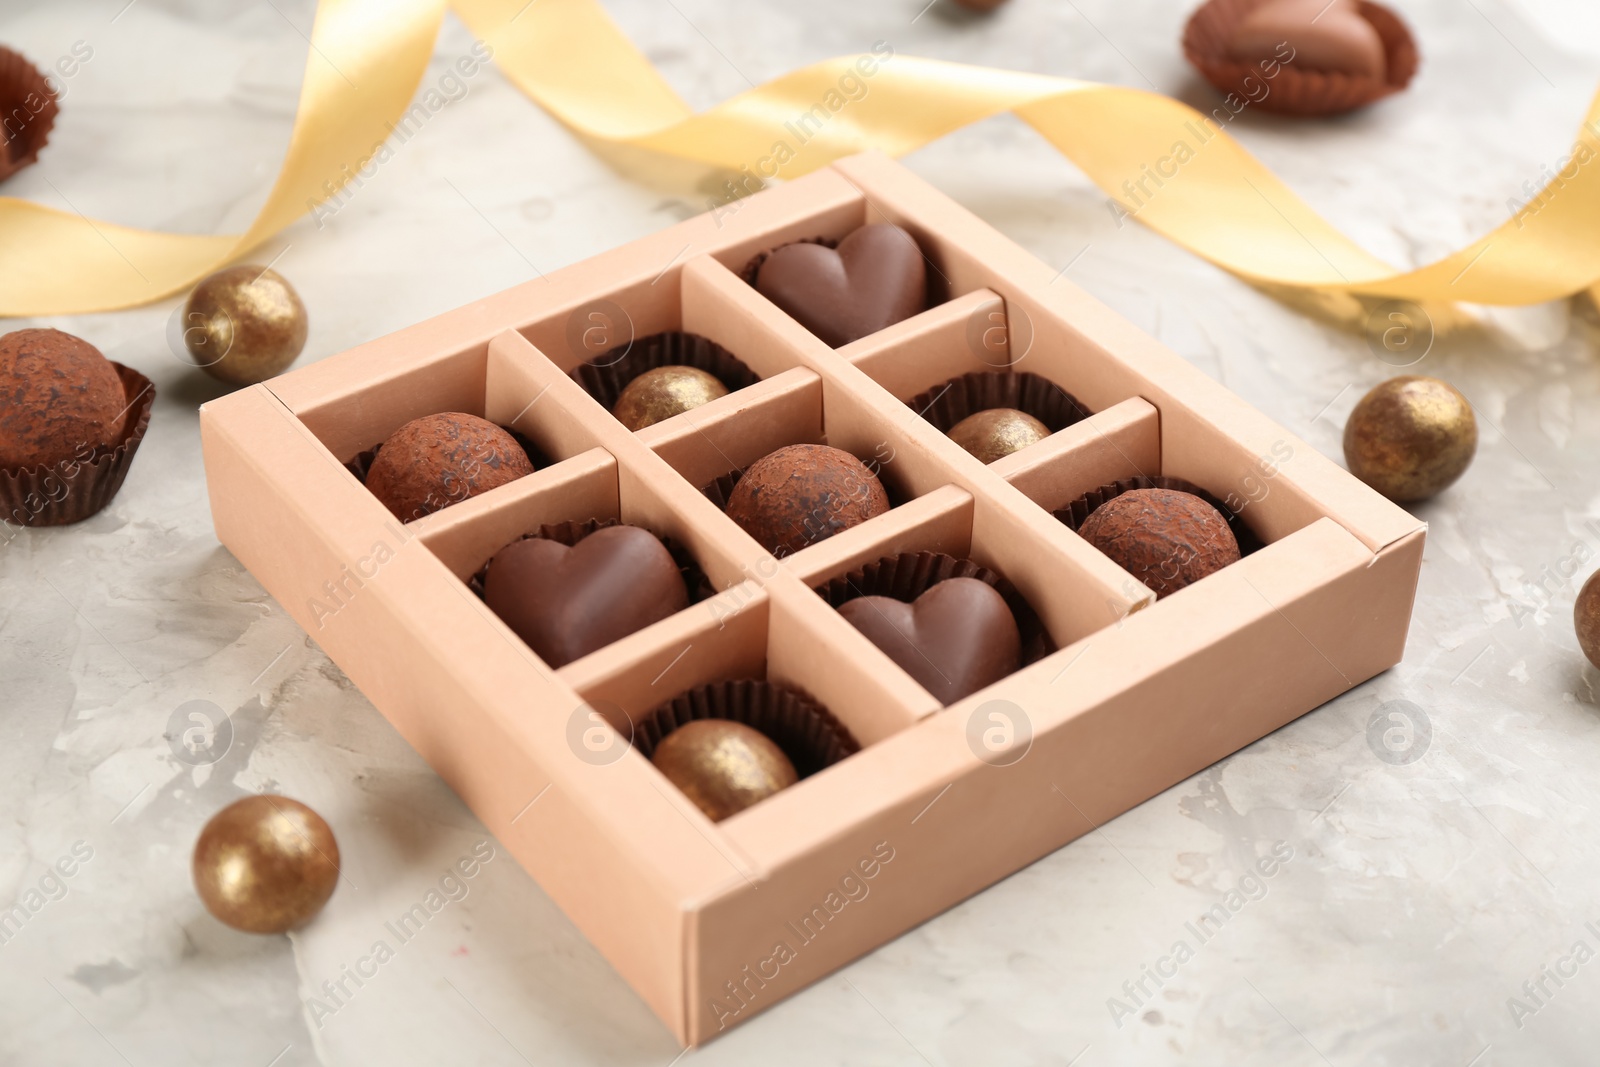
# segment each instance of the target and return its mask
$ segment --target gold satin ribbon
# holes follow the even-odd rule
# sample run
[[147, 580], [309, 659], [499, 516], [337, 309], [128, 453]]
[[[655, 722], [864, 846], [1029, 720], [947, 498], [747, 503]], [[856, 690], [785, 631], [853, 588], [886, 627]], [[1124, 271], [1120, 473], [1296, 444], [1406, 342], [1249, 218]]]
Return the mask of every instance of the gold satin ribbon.
[[[1169, 98], [1134, 89], [901, 56], [836, 57], [785, 75], [699, 114], [692, 112], [593, 0], [448, 0], [472, 31], [489, 44], [502, 72], [550, 113], [584, 138], [650, 150], [735, 171], [793, 177], [869, 147], [902, 155], [967, 124], [1010, 110], [1036, 129], [1135, 218], [1178, 244], [1249, 281], [1289, 294], [1346, 295], [1519, 306], [1564, 297], [1600, 282], [1600, 165], [1587, 165], [1600, 151], [1600, 96], [1590, 104], [1574, 160], [1523, 212], [1467, 248], [1418, 270], [1397, 272], [1344, 237], [1200, 112]], [[323, 0], [317, 12], [298, 113], [282, 170], [261, 212], [244, 235], [183, 235], [128, 228], [14, 198], [0, 199], [0, 316], [36, 316], [107, 310], [144, 304], [188, 288], [205, 274], [243, 255], [340, 190], [385, 141], [411, 102], [427, 68], [447, 0]], [[808, 112], [815, 115], [803, 144], [787, 130]], [[795, 151], [779, 165], [773, 155], [780, 140]]]

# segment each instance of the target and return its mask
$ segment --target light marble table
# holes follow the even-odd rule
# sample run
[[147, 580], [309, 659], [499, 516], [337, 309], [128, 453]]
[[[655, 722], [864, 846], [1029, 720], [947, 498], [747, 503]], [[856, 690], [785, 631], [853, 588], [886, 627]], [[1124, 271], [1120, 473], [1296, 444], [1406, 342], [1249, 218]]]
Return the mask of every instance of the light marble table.
[[[1600, 966], [1573, 946], [1600, 949], [1597, 677], [1578, 652], [1568, 617], [1576, 585], [1600, 558], [1600, 388], [1593, 307], [1567, 303], [1518, 311], [1474, 311], [1478, 324], [1441, 339], [1417, 369], [1458, 383], [1483, 416], [1478, 461], [1459, 486], [1416, 510], [1432, 529], [1405, 663], [896, 940], [679, 1062], [697, 1064], [1566, 1065], [1596, 1062]], [[114, 506], [78, 528], [19, 533], [0, 553], [0, 907], [42, 886], [54, 898], [0, 948], [0, 1062], [8, 1065], [669, 1064], [679, 1052], [670, 1034], [505, 853], [333, 1013], [308, 1006], [486, 832], [213, 535], [199, 453], [196, 408], [220, 390], [168, 352], [173, 299], [141, 310], [38, 321], [82, 335], [153, 378], [161, 391], [147, 441]], [[311, 310], [309, 362], [700, 212], [719, 177], [618, 153], [594, 155], [489, 70], [480, 74], [323, 227], [307, 218], [257, 253], [295, 282]], [[242, 230], [274, 178], [291, 125], [312, 13], [308, 0], [3, 0], [0, 39], [47, 65], [83, 41], [94, 55], [68, 83], [61, 124], [43, 161], [2, 191], [123, 223], [203, 233]], [[1566, 152], [1600, 72], [1600, 14], [1580, 0], [1398, 0], [1426, 56], [1412, 91], [1362, 116], [1302, 126], [1248, 113], [1235, 127], [1243, 142], [1346, 231], [1397, 266], [1426, 262], [1505, 220], [1507, 200]], [[1361, 338], [1300, 315], [1134, 225], [1118, 228], [1096, 190], [1020, 122], [998, 118], [911, 156], [912, 168], [1335, 459], [1342, 422], [1363, 390], [1391, 373]], [[1177, 52], [1184, 0], [1016, 0], [987, 21], [926, 1], [721, 5], [712, 0], [613, 0], [609, 8], [681, 92], [701, 107], [808, 61], [888, 41], [899, 51], [1155, 88], [1196, 103], [1211, 100]], [[324, 915], [303, 933], [262, 939], [228, 931], [201, 910], [187, 874], [191, 844], [210, 812], [245, 793], [272, 789], [310, 802], [337, 827], [347, 876]], [[231, 713], [233, 747], [210, 767], [179, 763], [163, 737], [175, 712], [197, 700]], [[1404, 698], [1425, 711], [1432, 743], [1411, 763], [1379, 759], [1366, 725], [1379, 703]], [[1290, 859], [1202, 946], [1185, 925], [1227, 897], [1257, 855], [1280, 843]], [[450, 19], [427, 84], [473, 41]], [[1159, 985], [1144, 976], [1182, 939], [1195, 954]], [[77, 847], [72, 877], [53, 883], [45, 870]]]

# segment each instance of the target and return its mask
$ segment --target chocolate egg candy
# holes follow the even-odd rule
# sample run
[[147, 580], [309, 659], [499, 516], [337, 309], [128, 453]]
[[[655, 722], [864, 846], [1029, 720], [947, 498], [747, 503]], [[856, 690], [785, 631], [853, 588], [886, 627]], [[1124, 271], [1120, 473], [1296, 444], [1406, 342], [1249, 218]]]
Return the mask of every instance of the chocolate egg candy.
[[204, 279], [193, 291], [184, 310], [184, 343], [198, 366], [214, 378], [235, 385], [248, 385], [268, 380], [286, 370], [301, 353], [308, 335], [308, 311], [289, 282], [273, 270], [245, 264], [219, 271]]
[[1200, 497], [1173, 489], [1152, 488], [1132, 490], [1117, 496], [1099, 506], [1085, 519], [1078, 532], [1083, 538], [1145, 584], [1161, 599], [1242, 558], [1237, 541], [1223, 514]]
[[507, 431], [477, 416], [456, 412], [448, 412], [415, 419], [396, 430], [381, 446], [370, 467], [364, 484], [401, 522], [410, 522], [533, 472], [533, 465], [526, 452]]
[[236, 929], [253, 933], [281, 933], [309, 923], [331, 897], [339, 877], [340, 855], [334, 835], [324, 820], [308, 806], [283, 796], [259, 795], [244, 798], [223, 809], [208, 822], [197, 840], [192, 861], [193, 880], [202, 902], [217, 919]]
[[729, 394], [726, 385], [712, 374], [694, 367], [679, 365], [664, 365], [647, 371], [633, 379], [622, 391], [613, 409], [614, 416], [628, 429], [636, 431]]
[[871, 224], [853, 231], [834, 250], [818, 243], [794, 243], [772, 250], [757, 270], [756, 289], [827, 344], [837, 348], [918, 313], [926, 308], [926, 272], [922, 253], [911, 233], [890, 224]]
[[713, 821], [720, 821], [795, 783], [799, 779], [793, 764], [774, 742], [750, 726], [728, 720], [702, 719], [686, 723], [665, 736], [656, 747], [651, 762]]
[[959, 577], [937, 583], [910, 603], [883, 596], [858, 597], [839, 606], [838, 613], [944, 704], [949, 705], [1013, 673], [1020, 665], [1020, 637], [1017, 623], [1005, 601], [993, 587], [978, 579]]
[[1585, 582], [1576, 600], [1574, 608], [1574, 621], [1576, 634], [1583, 653], [1595, 667], [1600, 667], [1600, 571]]
[[92, 344], [55, 329], [25, 329], [0, 336], [0, 468], [30, 468], [85, 458], [94, 450], [114, 447], [121, 438], [129, 401], [115, 367]]
[[992, 463], [1005, 456], [1043, 440], [1051, 432], [1041, 421], [1022, 411], [1009, 408], [995, 408], [977, 412], [961, 420], [947, 433], [950, 438], [985, 464]]
[[774, 556], [786, 556], [889, 510], [888, 496], [880, 480], [854, 455], [830, 446], [809, 444], [786, 446], [756, 461], [744, 473], [730, 495], [725, 512]]
[[1380, 383], [1360, 400], [1347, 421], [1342, 443], [1350, 472], [1388, 498], [1398, 502], [1420, 501], [1443, 491], [1463, 474], [1474, 457], [1478, 436], [1472, 406], [1460, 392], [1441, 380], [1418, 376], [1402, 376]]
[[[1376, 79], [1385, 77], [1386, 60], [1382, 38], [1353, 0], [1274, 0], [1253, 9], [1237, 25], [1228, 48], [1234, 59], [1248, 63], [1268, 61], [1282, 62], [1298, 68]], [[1286, 45], [1293, 53], [1283, 51]]]
[[621, 525], [598, 529], [570, 547], [546, 538], [528, 538], [504, 547], [492, 558], [484, 579], [485, 601], [547, 664], [558, 668], [687, 607], [688, 593], [678, 566], [662, 542], [644, 528]]

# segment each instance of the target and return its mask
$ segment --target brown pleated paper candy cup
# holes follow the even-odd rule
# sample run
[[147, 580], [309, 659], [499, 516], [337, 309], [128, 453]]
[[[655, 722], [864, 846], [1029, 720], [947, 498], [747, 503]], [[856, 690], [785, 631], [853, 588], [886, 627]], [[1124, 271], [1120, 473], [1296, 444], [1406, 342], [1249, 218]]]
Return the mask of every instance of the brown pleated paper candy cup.
[[865, 596], [886, 596], [909, 604], [939, 583], [952, 578], [973, 578], [991, 586], [1005, 601], [1017, 624], [1020, 638], [1020, 666], [1030, 665], [1055, 651], [1056, 647], [1036, 612], [1018, 590], [1000, 574], [971, 561], [935, 552], [915, 552], [883, 557], [814, 589], [835, 610], [850, 600]]
[[[1406, 24], [1388, 8], [1368, 0], [1359, 0], [1359, 13], [1379, 34], [1385, 50], [1385, 77], [1377, 78], [1299, 68], [1291, 61], [1281, 64], [1275, 76], [1266, 77], [1260, 65], [1231, 58], [1229, 44], [1238, 25], [1249, 12], [1271, 0], [1209, 0], [1192, 15], [1183, 34], [1183, 50], [1188, 59], [1219, 92], [1235, 94], [1251, 108], [1284, 115], [1311, 117], [1337, 115], [1363, 107], [1406, 88], [1418, 70], [1419, 56], [1415, 40]], [[1270, 91], [1260, 95], [1263, 85]]]
[[0, 116], [5, 119], [0, 125], [0, 182], [36, 161], [47, 141], [59, 111], [58, 101], [45, 76], [19, 53], [0, 46]]
[[82, 521], [104, 509], [120, 489], [149, 424], [156, 389], [148, 378], [136, 371], [112, 361], [129, 402], [120, 441], [110, 449], [96, 449], [85, 458], [70, 457], [53, 465], [17, 468], [0, 468], [0, 521], [31, 527], [62, 526]]
[[1168, 489], [1187, 493], [1200, 497], [1217, 510], [1227, 522], [1236, 539], [1242, 557], [1259, 550], [1264, 544], [1250, 527], [1222, 501], [1207, 491], [1183, 479], [1168, 477], [1141, 477], [1110, 483], [1088, 493], [1062, 508], [1053, 512], [1054, 517], [1076, 532], [1092, 512], [1103, 504], [1124, 493], [1139, 489]]
[[1039, 420], [1053, 434], [1092, 414], [1078, 400], [1051, 380], [1028, 372], [993, 371], [970, 373], [951, 380], [910, 399], [906, 403], [940, 431], [947, 434], [962, 420], [977, 412], [998, 408], [1017, 409]]
[[573, 369], [569, 375], [608, 411], [613, 410], [625, 387], [641, 374], [662, 366], [679, 365], [692, 367], [706, 372], [720, 380], [730, 393], [756, 383], [760, 378], [728, 350], [708, 339], [691, 333], [667, 332], [642, 338], [604, 353]]
[[734, 470], [720, 476], [712, 482], [701, 488], [702, 494], [719, 508], [725, 512], [732, 493], [743, 474], [743, 470]]
[[647, 760], [665, 736], [686, 723], [702, 719], [722, 719], [741, 723], [763, 733], [783, 750], [802, 779], [859, 751], [860, 746], [844, 725], [829, 712], [798, 689], [761, 680], [745, 679], [712, 683], [687, 692], [650, 712], [634, 726], [632, 743]]
[[[677, 565], [687, 591], [690, 605], [698, 603], [715, 595], [716, 591], [696, 559], [685, 546], [671, 538], [657, 535]], [[617, 519], [591, 519], [544, 525], [534, 532], [523, 535], [519, 540], [537, 538], [553, 540], [570, 548], [597, 530], [623, 524]], [[481, 600], [485, 597], [484, 581], [490, 564], [487, 560], [482, 567], [468, 579], [468, 585]]]

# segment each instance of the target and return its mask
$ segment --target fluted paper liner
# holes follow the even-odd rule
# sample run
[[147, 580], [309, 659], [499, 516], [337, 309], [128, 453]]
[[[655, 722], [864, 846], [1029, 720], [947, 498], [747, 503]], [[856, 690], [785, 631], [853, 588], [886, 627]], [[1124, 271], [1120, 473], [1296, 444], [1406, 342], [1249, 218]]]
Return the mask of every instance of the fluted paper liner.
[[[1414, 38], [1405, 23], [1391, 10], [1369, 0], [1359, 0], [1359, 14], [1377, 30], [1385, 50], [1385, 77], [1378, 78], [1298, 68], [1292, 60], [1282, 64], [1275, 76], [1267, 77], [1257, 64], [1232, 59], [1229, 47], [1235, 28], [1248, 13], [1270, 0], [1210, 0], [1192, 14], [1183, 34], [1184, 55], [1217, 90], [1247, 102], [1245, 108], [1280, 114], [1311, 117], [1335, 115], [1360, 108], [1406, 88], [1419, 68], [1419, 55]], [[1270, 91], [1260, 96], [1262, 85]]]
[[1227, 522], [1236, 539], [1242, 558], [1262, 548], [1264, 543], [1243, 520], [1240, 513], [1234, 513], [1222, 500], [1195, 484], [1179, 478], [1142, 476], [1110, 483], [1085, 494], [1071, 503], [1051, 513], [1076, 533], [1095, 509], [1112, 499], [1132, 490], [1154, 488], [1174, 490], [1198, 496], [1217, 510]]
[[[682, 544], [669, 537], [664, 537], [647, 530], [659, 539], [677, 564], [691, 604], [698, 603], [714, 595], [716, 590], [690, 551]], [[570, 548], [591, 534], [601, 529], [624, 524], [618, 519], [592, 519], [579, 521], [573, 520], [540, 526], [536, 531], [525, 534], [517, 540], [536, 538], [553, 540]], [[490, 561], [486, 561], [468, 580], [468, 585], [481, 600], [485, 594], [485, 579]]]
[[53, 465], [0, 469], [0, 522], [33, 527], [62, 526], [85, 520], [105, 508], [118, 492], [148, 427], [155, 394], [153, 383], [141, 373], [112, 361], [129, 402], [119, 443], [110, 449], [95, 449], [85, 460], [69, 457]]
[[[0, 129], [0, 182], [36, 161], [49, 136], [59, 111], [58, 101], [44, 74], [18, 53], [0, 46], [0, 114], [5, 120]], [[16, 122], [18, 116], [27, 116], [23, 122]]]
[[1020, 639], [1020, 666], [1026, 666], [1043, 658], [1057, 649], [1037, 614], [1020, 591], [999, 573], [969, 560], [956, 558], [947, 554], [923, 551], [886, 556], [817, 587], [815, 591], [835, 609], [851, 600], [865, 596], [885, 596], [910, 604], [938, 583], [953, 578], [974, 578], [994, 588], [1006, 603], [1018, 627]]
[[1018, 409], [1039, 420], [1053, 434], [1091, 415], [1083, 404], [1050, 379], [1029, 372], [991, 371], [969, 373], [941, 384], [906, 401], [924, 419], [946, 434], [965, 418], [978, 412], [998, 408]]
[[706, 338], [687, 332], [665, 332], [641, 338], [597, 356], [572, 370], [570, 376], [609, 411], [613, 409], [626, 386], [642, 374], [662, 366], [675, 365], [689, 366], [706, 372], [717, 378], [731, 393], [758, 382], [760, 377], [728, 350]]
[[723, 719], [741, 723], [764, 734], [782, 749], [802, 779], [835, 763], [858, 751], [860, 746], [846, 727], [832, 714], [798, 689], [762, 680], [744, 679], [707, 684], [682, 694], [646, 715], [634, 727], [632, 743], [641, 754], [650, 759], [662, 738], [687, 722], [703, 719]]

